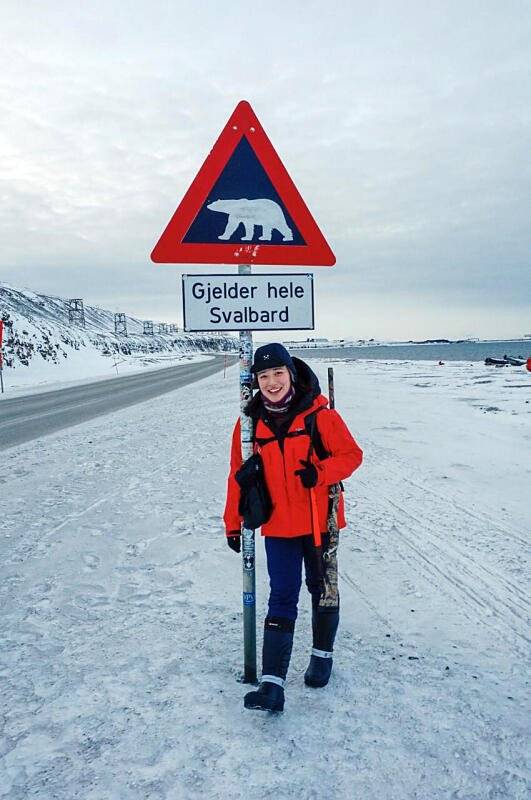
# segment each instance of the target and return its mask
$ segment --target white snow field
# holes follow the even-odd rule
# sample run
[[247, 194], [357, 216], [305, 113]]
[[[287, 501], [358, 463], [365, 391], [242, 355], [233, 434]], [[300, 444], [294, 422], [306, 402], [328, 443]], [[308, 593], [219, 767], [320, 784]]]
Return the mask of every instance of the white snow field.
[[[531, 424], [530, 374], [519, 368], [492, 369], [482, 365], [335, 361], [336, 403], [365, 452], [364, 466], [345, 484], [349, 527], [341, 536], [340, 555], [342, 617], [331, 683], [323, 690], [308, 689], [302, 681], [310, 650], [309, 597], [302, 593], [284, 715], [243, 710], [242, 660], [241, 559], [226, 547], [221, 523], [230, 436], [239, 407], [237, 367], [165, 396], [4, 452], [1, 474], [1, 696], [0, 797], [12, 800], [175, 800], [200, 798], [330, 800], [496, 800], [528, 797], [526, 668], [528, 656], [525, 557], [528, 546]], [[260, 635], [267, 597], [262, 541], [257, 536], [257, 628]], [[325, 385], [327, 362], [311, 362]]]

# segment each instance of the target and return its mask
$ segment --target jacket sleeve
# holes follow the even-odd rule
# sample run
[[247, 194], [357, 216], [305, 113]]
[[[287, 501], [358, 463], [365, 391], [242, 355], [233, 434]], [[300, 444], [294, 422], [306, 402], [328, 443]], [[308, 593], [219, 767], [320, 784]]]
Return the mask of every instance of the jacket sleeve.
[[333, 409], [329, 409], [317, 415], [316, 420], [324, 445], [331, 455], [325, 460], [315, 462], [318, 472], [318, 478], [317, 485], [331, 485], [347, 478], [362, 464], [363, 452], [354, 439], [340, 415]]
[[241, 530], [242, 518], [239, 514], [238, 509], [240, 497], [240, 488], [234, 476], [242, 464], [240, 424], [240, 420], [238, 419], [233, 431], [230, 461], [230, 470], [227, 483], [227, 491], [224, 515], [224, 522], [227, 536], [230, 531]]

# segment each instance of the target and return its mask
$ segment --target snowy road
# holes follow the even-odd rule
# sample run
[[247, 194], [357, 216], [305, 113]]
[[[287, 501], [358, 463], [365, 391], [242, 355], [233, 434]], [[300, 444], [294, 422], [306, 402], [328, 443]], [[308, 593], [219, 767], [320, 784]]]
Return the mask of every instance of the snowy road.
[[93, 418], [161, 395], [223, 369], [225, 357], [228, 363], [234, 363], [235, 356], [226, 357], [218, 355], [204, 362], [186, 364], [155, 370], [148, 370], [142, 373], [100, 381], [12, 399], [2, 399], [0, 407], [0, 450], [16, 445]]
[[[311, 690], [302, 683], [310, 646], [309, 597], [302, 596], [283, 716], [247, 712], [242, 708], [241, 561], [225, 544], [221, 524], [230, 435], [238, 410], [237, 370], [211, 376], [164, 396], [5, 451], [3, 458], [0, 557], [1, 640], [0, 645], [0, 797], [9, 800], [244, 800], [522, 800], [528, 796], [529, 699], [527, 693], [528, 641], [525, 557], [528, 544], [531, 420], [524, 376], [516, 370], [493, 373], [459, 364], [439, 370], [427, 364], [336, 363], [336, 403], [365, 451], [365, 464], [345, 485], [349, 526], [340, 539], [342, 617], [331, 684], [325, 690]], [[261, 541], [257, 545], [258, 631], [268, 597]], [[311, 361], [323, 381], [328, 364]]]

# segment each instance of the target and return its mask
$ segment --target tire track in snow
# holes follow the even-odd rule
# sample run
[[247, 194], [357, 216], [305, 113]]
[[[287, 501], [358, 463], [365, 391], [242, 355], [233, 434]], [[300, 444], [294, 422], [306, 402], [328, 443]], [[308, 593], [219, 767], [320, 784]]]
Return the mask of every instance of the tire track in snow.
[[[393, 479], [398, 481], [402, 490], [404, 484], [408, 484], [424, 493], [432, 495], [444, 503], [445, 511], [454, 508], [484, 526], [496, 528], [516, 543], [526, 548], [529, 546], [528, 531], [522, 529], [496, 517], [494, 509], [489, 509], [489, 513], [470, 508], [462, 503], [457, 502], [454, 497], [439, 491], [411, 477], [412, 467], [398, 452], [385, 447], [368, 437], [364, 437], [364, 443], [371, 456], [366, 461], [372, 477], [380, 477], [381, 470], [385, 470], [380, 479], [386, 484]], [[362, 484], [367, 485], [363, 478], [358, 479], [356, 475], [356, 479]]]
[[521, 538], [519, 534], [525, 535], [525, 533], [514, 527], [510, 527], [495, 519], [490, 515], [472, 510], [439, 492], [412, 479], [404, 476], [403, 480], [415, 487], [434, 496], [450, 505], [479, 522], [497, 528], [512, 539], [518, 544], [527, 547], [529, 543], [525, 538]]
[[[508, 599], [513, 594], [514, 586], [499, 574], [475, 563], [473, 568], [469, 560], [464, 563], [467, 554], [452, 552], [442, 547], [429, 522], [418, 518], [388, 497], [376, 496], [374, 492], [367, 491], [366, 499], [372, 508], [379, 507], [385, 517], [397, 520], [397, 525], [393, 526], [401, 538], [390, 539], [389, 544], [405, 563], [414, 563], [431, 585], [451, 599], [459, 601], [463, 612], [462, 602], [474, 616], [464, 615], [472, 622], [480, 622], [489, 628], [493, 628], [514, 646], [514, 635], [528, 644], [527, 619], [518, 611], [525, 610], [525, 599], [518, 589], [518, 598], [524, 605], [523, 609], [518, 602], [513, 606]], [[442, 509], [447, 518], [452, 507], [450, 503]], [[401, 542], [407, 546], [410, 555], [405, 554], [400, 547]], [[359, 481], [357, 485], [370, 489], [365, 482]], [[436, 556], [431, 555], [426, 549], [427, 545]], [[441, 582], [441, 577], [449, 590], [445, 590]], [[392, 514], [387, 511], [391, 506]]]
[[[419, 530], [424, 538], [429, 537], [433, 547], [439, 550], [444, 557], [442, 563], [449, 560], [455, 562], [460, 570], [483, 585], [489, 597], [494, 585], [498, 584], [498, 589], [502, 589], [503, 594], [497, 597], [507, 610], [527, 626], [529, 615], [529, 605], [527, 595], [514, 583], [494, 569], [476, 561], [472, 561], [471, 555], [465, 551], [454, 538], [451, 543], [451, 550], [447, 547], [447, 541], [442, 542], [438, 527], [432, 515], [427, 514], [423, 511], [424, 518], [420, 518], [410, 511], [403, 505], [390, 498], [380, 496], [376, 502], [381, 506], [384, 501], [393, 507], [393, 514], [400, 513], [406, 518], [406, 522], [413, 523], [412, 531]], [[443, 502], [440, 509], [438, 518], [444, 517], [447, 521], [446, 529], [451, 526], [455, 531], [461, 529], [463, 524], [459, 515], [455, 514], [456, 523], [452, 525], [451, 513], [454, 509], [453, 501], [448, 498], [446, 504], [444, 495], [433, 493]], [[425, 487], [404, 477], [403, 482], [410, 483], [423, 492]], [[421, 498], [420, 502], [424, 507], [433, 508], [432, 504], [424, 503]], [[504, 597], [513, 599], [513, 604], [508, 603]]]
[[[451, 531], [466, 531], [468, 535], [467, 545], [473, 547], [483, 556], [485, 552], [477, 547], [477, 543], [484, 543], [486, 529], [497, 528], [511, 540], [528, 550], [529, 542], [519, 536], [516, 529], [505, 526], [488, 515], [471, 512], [467, 507], [455, 502], [454, 498], [437, 491], [407, 476], [404, 468], [397, 469], [395, 464], [389, 463], [389, 457], [382, 459], [386, 474], [381, 477], [388, 490], [391, 479], [396, 478], [400, 483], [400, 492], [404, 494], [404, 485], [412, 487], [416, 494], [420, 491], [421, 495], [415, 498], [415, 508], [422, 507], [423, 519], [416, 517], [405, 506], [392, 500], [388, 491], [374, 496], [372, 486], [362, 479], [358, 483], [366, 489], [368, 500], [381, 504], [382, 498], [392, 504], [395, 509], [399, 509], [425, 530], [429, 527], [439, 546], [441, 545], [441, 532], [452, 537], [451, 547], [468, 565], [472, 556], [471, 552], [465, 552], [459, 542]], [[489, 578], [503, 584], [507, 596], [516, 596], [518, 600], [516, 604], [521, 610], [528, 613], [529, 609], [528, 596], [517, 585], [493, 568], [474, 562], [475, 567]], [[479, 523], [475, 529], [462, 520], [463, 513]], [[437, 506], [423, 496], [428, 493], [439, 501]], [[380, 476], [376, 474], [378, 468], [371, 463], [371, 470], [376, 478]], [[441, 531], [440, 522], [441, 518], [446, 520], [445, 531]], [[449, 557], [453, 555], [447, 550]], [[434, 511], [430, 516], [429, 510]], [[496, 545], [500, 544], [497, 538]]]
[[[465, 619], [474, 624], [478, 622], [477, 610], [485, 611], [486, 607], [483, 603], [479, 602], [476, 597], [468, 592], [459, 582], [455, 582], [451, 577], [425, 555], [406, 536], [403, 528], [392, 525], [390, 530], [397, 535], [389, 541], [394, 553], [401, 561], [415, 573], [419, 573], [438, 594], [443, 596], [451, 603], [456, 605]], [[347, 582], [350, 587], [358, 591], [369, 608], [373, 609], [375, 614], [389, 626], [389, 621], [376, 611], [366, 595], [358, 587], [348, 573], [340, 573], [342, 578]], [[411, 552], [407, 554], [400, 548], [399, 544], [405, 544]], [[467, 613], [467, 609], [472, 609], [472, 613]], [[467, 595], [470, 602], [465, 601]]]
[[106, 502], [110, 495], [108, 496], [104, 496], [91, 503], [90, 505], [81, 511], [70, 514], [61, 522], [42, 535], [40, 539], [41, 542], [60, 530], [70, 522], [81, 518], [90, 511]]
[[[466, 529], [470, 537], [466, 540], [461, 539], [452, 541], [452, 545], [467, 561], [470, 557], [470, 554], [464, 550], [460, 542], [464, 542], [467, 545], [472, 544], [476, 541], [481, 542], [480, 537], [486, 527], [496, 527], [504, 533], [508, 530], [501, 527], [487, 515], [482, 516], [473, 514], [472, 517], [481, 525], [474, 527], [469, 527]], [[527, 605], [527, 595], [521, 591], [519, 586], [497, 571], [493, 568], [478, 564], [477, 566], [496, 578], [504, 582], [507, 588], [512, 592], [519, 595], [520, 599]], [[460, 510], [467, 511], [465, 508], [453, 503], [453, 500], [441, 494], [435, 492], [433, 493], [448, 504], [443, 507], [448, 518], [448, 511], [451, 510], [453, 505]], [[437, 536], [438, 526], [438, 520], [434, 514], [429, 516], [425, 515], [430, 522], [433, 530]], [[517, 537], [512, 537], [509, 532], [509, 537], [528, 551], [529, 542]], [[462, 523], [457, 514], [455, 518]], [[405, 482], [410, 482], [407, 478]], [[415, 482], [411, 481], [415, 486]], [[419, 488], [423, 488], [420, 484]], [[429, 508], [434, 507], [430, 505]]]
[[[529, 645], [529, 638], [514, 626], [509, 624], [511, 631], [507, 632], [507, 625], [500, 624], [505, 619], [504, 615], [494, 608], [494, 604], [477, 596], [474, 587], [467, 584], [466, 580], [454, 579], [449, 572], [442, 569], [424, 553], [404, 533], [404, 528], [397, 529], [402, 540], [414, 555], [413, 559], [425, 576], [440, 576], [451, 586], [457, 590], [457, 598], [460, 603], [466, 603], [471, 610], [479, 610], [481, 616], [475, 615], [471, 616], [464, 614], [471, 622], [480, 623], [489, 629], [496, 630], [497, 634], [510, 644], [512, 649], [518, 651], [522, 656], [526, 657], [528, 653], [528, 648], [521, 648], [514, 642], [515, 635]], [[440, 583], [436, 578], [433, 582], [433, 586], [447, 595], [441, 587]], [[399, 556], [407, 563], [408, 559], [398, 551]]]
[[360, 596], [362, 600], [372, 612], [379, 621], [388, 629], [393, 631], [399, 637], [399, 633], [394, 627], [388, 619], [379, 611], [377, 607], [361, 589], [355, 582], [347, 571], [343, 570], [338, 570], [339, 576], [345, 585], [346, 584], [353, 591]]
[[[429, 535], [432, 545], [442, 553], [446, 559], [452, 559], [460, 565], [460, 569], [466, 574], [482, 583], [487, 590], [492, 589], [492, 582], [502, 584], [506, 596], [517, 597], [519, 602], [514, 602], [514, 607], [505, 602], [502, 597], [499, 598], [509, 611], [522, 621], [527, 622], [528, 615], [523, 616], [514, 609], [518, 608], [525, 613], [529, 607], [526, 601], [526, 597], [517, 586], [499, 573], [477, 562], [472, 562], [467, 554], [453, 541], [452, 546], [454, 553], [449, 552], [439, 540], [436, 529], [418, 518], [406, 509], [388, 498], [385, 500], [397, 510], [417, 524], [423, 531]], [[476, 571], [470, 568], [472, 563]], [[480, 574], [483, 573], [485, 577]]]

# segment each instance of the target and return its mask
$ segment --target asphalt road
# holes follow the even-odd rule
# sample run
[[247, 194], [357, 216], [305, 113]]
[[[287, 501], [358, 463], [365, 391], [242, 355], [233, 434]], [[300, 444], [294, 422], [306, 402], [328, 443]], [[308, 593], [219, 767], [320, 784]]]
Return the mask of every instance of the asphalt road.
[[[0, 401], [0, 451], [111, 412], [139, 403], [194, 382], [223, 369], [224, 365], [224, 355], [217, 355], [211, 360], [148, 371], [142, 373], [11, 399], [5, 398]], [[236, 357], [227, 355], [227, 364], [234, 364]]]

